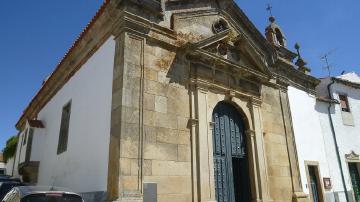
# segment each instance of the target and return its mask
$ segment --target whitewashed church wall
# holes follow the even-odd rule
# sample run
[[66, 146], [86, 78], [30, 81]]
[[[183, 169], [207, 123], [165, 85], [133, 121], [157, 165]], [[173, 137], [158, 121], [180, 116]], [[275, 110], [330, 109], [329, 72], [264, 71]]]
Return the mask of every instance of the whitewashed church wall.
[[[115, 42], [112, 37], [105, 42], [83, 66], [62, 88], [45, 106], [38, 115], [38, 119], [42, 121], [45, 127], [43, 130], [42, 143], [39, 140], [40, 136], [34, 138], [34, 145], [39, 151], [33, 150], [36, 155], [42, 154], [39, 169], [38, 185], [51, 185], [69, 188], [76, 192], [83, 192], [106, 191], [107, 185], [108, 160], [110, 129], [111, 104], [112, 96], [112, 82], [114, 62]], [[67, 151], [61, 154], [57, 155], [58, 140], [63, 106], [71, 101], [71, 111]]]

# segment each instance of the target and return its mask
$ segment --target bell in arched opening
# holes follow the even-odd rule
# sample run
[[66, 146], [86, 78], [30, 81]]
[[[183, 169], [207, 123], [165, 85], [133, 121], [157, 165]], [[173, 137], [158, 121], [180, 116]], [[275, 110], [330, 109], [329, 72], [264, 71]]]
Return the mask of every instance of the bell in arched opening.
[[266, 28], [265, 33], [267, 40], [272, 44], [276, 46], [280, 46], [286, 48], [287, 46], [286, 38], [279, 25], [276, 24], [275, 19], [272, 15], [269, 19], [270, 23], [270, 25]]

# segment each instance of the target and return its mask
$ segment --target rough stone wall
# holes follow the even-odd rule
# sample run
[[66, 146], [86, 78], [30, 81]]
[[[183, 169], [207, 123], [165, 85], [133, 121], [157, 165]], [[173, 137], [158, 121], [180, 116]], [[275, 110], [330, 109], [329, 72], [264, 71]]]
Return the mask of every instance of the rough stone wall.
[[283, 117], [281, 105], [280, 94], [279, 90], [271, 87], [263, 86], [262, 93], [263, 100], [262, 107], [263, 127], [264, 133], [264, 137], [269, 179], [270, 186], [270, 194], [272, 199], [277, 202], [287, 202], [292, 201], [292, 182], [290, 168], [289, 158], [287, 148], [287, 143], [285, 130]]

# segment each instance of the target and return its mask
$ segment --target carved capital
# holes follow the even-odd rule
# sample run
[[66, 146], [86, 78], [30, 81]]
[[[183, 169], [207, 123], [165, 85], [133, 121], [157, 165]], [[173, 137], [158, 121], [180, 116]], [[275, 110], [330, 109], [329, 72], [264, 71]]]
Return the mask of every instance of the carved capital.
[[209, 126], [210, 130], [213, 130], [215, 125], [215, 122], [209, 122]]
[[245, 131], [245, 133], [246, 135], [252, 138], [256, 137], [255, 136], [255, 131], [253, 130], [249, 130], [251, 129]]
[[253, 97], [252, 97], [250, 101], [251, 103], [251, 105], [258, 107], [260, 107], [262, 103], [262, 102], [261, 98]]
[[190, 118], [188, 121], [188, 125], [192, 127], [197, 125], [199, 122], [199, 120], [198, 119]]
[[210, 84], [207, 82], [202, 80], [196, 79], [191, 79], [190, 82], [191, 87], [192, 85], [192, 89], [197, 90], [201, 92], [206, 94], [208, 91]]

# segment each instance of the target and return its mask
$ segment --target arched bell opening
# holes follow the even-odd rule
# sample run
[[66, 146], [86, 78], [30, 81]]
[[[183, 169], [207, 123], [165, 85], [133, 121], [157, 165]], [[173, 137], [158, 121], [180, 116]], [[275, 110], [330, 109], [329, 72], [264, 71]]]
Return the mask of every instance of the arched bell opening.
[[245, 115], [242, 113], [233, 105], [227, 102], [219, 102], [214, 109], [212, 118], [214, 123], [213, 136], [214, 173], [216, 200], [219, 202], [229, 201], [234, 202], [246, 202], [251, 201], [251, 190], [249, 168], [249, 160], [248, 143], [245, 132], [248, 128], [248, 124]]
[[279, 43], [279, 45], [283, 46], [284, 48], [285, 44], [285, 40], [283, 35], [281, 31], [279, 30], [281, 29], [276, 28], [275, 30], [276, 38]]

